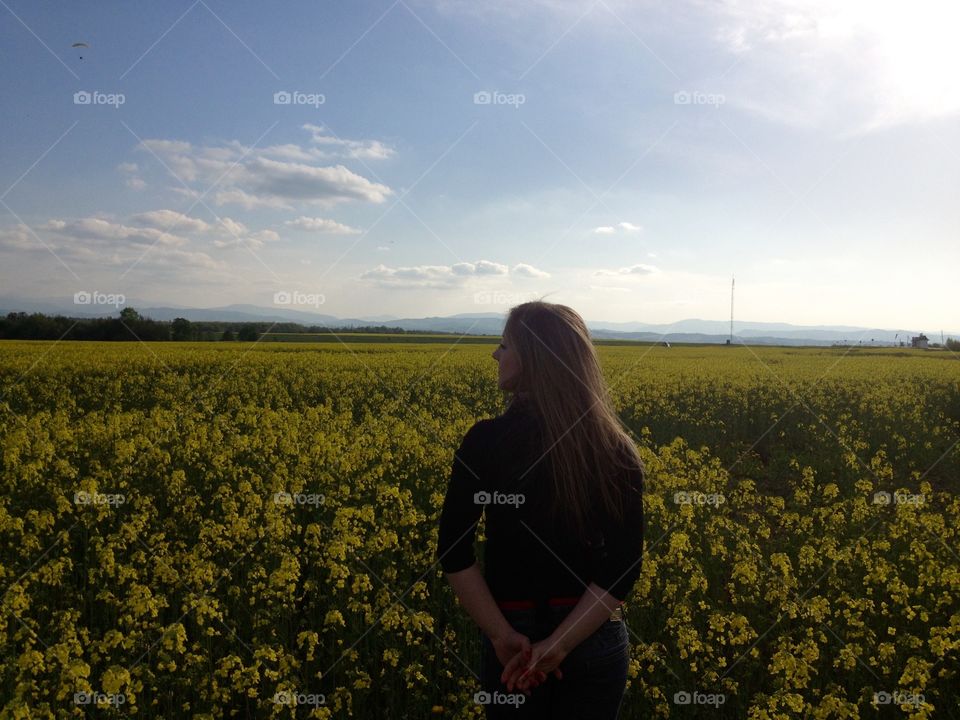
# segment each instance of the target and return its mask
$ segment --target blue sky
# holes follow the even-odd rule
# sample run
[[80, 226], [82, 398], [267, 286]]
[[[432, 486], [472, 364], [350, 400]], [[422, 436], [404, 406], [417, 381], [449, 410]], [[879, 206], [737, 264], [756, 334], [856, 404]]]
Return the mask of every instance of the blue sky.
[[537, 295], [571, 305], [591, 320], [668, 322], [688, 318], [724, 319], [729, 311], [729, 277], [736, 277], [738, 319], [921, 329], [960, 328], [955, 291], [960, 252], [957, 200], [960, 183], [960, 92], [953, 76], [960, 58], [952, 33], [960, 17], [954, 3], [885, 4], [732, 0], [726, 3], [687, 2], [399, 0], [395, 2], [78, 2], [4, 0], [0, 3], [5, 150], [0, 173], [0, 296], [71, 298], [77, 292], [115, 293], [139, 303], [211, 307], [233, 303], [286, 304], [340, 316], [414, 316], [495, 311]]

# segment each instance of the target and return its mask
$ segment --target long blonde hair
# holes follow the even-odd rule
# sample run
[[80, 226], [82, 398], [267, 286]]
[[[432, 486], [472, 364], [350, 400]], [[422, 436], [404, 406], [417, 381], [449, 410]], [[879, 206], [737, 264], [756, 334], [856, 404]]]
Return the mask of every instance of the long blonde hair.
[[503, 332], [505, 341], [518, 355], [521, 367], [513, 401], [522, 399], [539, 421], [544, 454], [554, 483], [554, 496], [551, 504], [552, 516], [571, 528], [581, 539], [586, 539], [593, 514], [591, 508], [606, 510], [607, 516], [622, 520], [624, 484], [618, 481], [624, 468], [644, 468], [637, 449], [615, 412], [588, 329], [580, 315], [568, 306], [540, 301], [530, 301], [511, 308]]

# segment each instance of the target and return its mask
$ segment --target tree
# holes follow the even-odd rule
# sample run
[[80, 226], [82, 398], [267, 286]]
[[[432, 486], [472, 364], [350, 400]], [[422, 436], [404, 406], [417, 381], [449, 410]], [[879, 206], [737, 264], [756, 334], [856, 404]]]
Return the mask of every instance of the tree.
[[193, 333], [190, 321], [184, 318], [177, 317], [173, 320], [171, 326], [171, 339], [175, 341], [187, 341], [192, 339]]
[[255, 325], [251, 324], [245, 324], [238, 330], [238, 339], [241, 341], [256, 341], [258, 337], [258, 333]]
[[223, 333], [221, 340], [225, 341], [234, 341], [234, 334], [231, 329], [226, 329]]
[[956, 351], [960, 351], [960, 340], [952, 338], [948, 338], [946, 341], [946, 346], [949, 350]]
[[142, 316], [132, 307], [124, 307], [120, 312], [119, 318], [126, 323], [134, 322], [142, 320]]

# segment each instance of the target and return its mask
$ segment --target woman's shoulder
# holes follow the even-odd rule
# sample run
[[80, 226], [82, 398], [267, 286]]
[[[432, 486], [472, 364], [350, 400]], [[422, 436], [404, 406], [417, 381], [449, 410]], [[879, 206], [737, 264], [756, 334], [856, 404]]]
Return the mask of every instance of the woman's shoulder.
[[644, 465], [637, 448], [631, 443], [629, 445], [624, 444], [618, 448], [617, 457], [617, 463], [621, 472], [621, 476], [629, 487], [636, 491], [642, 492], [646, 473]]
[[511, 418], [506, 413], [496, 416], [476, 419], [474, 423], [467, 431], [464, 437], [464, 442], [475, 444], [490, 440], [498, 434], [498, 431], [510, 423]]
[[527, 439], [531, 432], [538, 427], [533, 416], [525, 408], [521, 408], [516, 405], [512, 405], [499, 415], [476, 420], [467, 432], [463, 440], [463, 446], [475, 452], [483, 452], [492, 450], [498, 446], [513, 445], [518, 441]]

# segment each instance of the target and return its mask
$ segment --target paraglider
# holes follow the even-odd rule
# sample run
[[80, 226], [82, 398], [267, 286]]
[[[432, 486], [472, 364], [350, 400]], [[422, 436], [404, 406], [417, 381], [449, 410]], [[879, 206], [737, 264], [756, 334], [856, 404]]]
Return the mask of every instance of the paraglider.
[[[86, 43], [82, 42], [77, 42], [72, 44], [72, 48], [87, 48], [90, 46]], [[84, 59], [82, 55], [79, 56], [80, 60]]]

